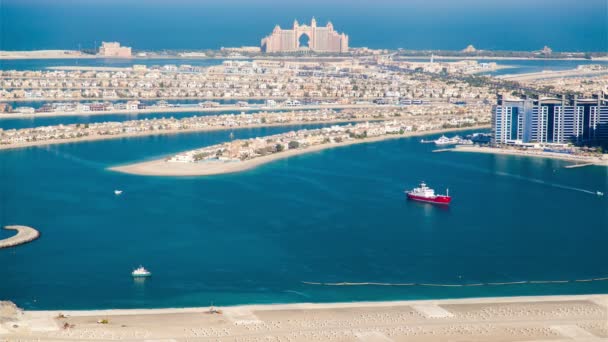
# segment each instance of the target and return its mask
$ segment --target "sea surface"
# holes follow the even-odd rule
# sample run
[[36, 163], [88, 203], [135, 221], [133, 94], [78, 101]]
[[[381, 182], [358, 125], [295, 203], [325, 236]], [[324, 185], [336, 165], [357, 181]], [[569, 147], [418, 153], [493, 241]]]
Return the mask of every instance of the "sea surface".
[[[72, 309], [181, 307], [257, 303], [320, 302], [532, 295], [608, 293], [607, 281], [455, 287], [409, 286], [329, 286], [304, 283], [402, 283], [465, 284], [598, 278], [608, 276], [608, 198], [595, 195], [596, 190], [608, 193], [608, 167], [564, 168], [566, 161], [466, 153], [431, 153], [435, 146], [419, 143], [420, 137], [341, 147], [283, 159], [240, 173], [203, 177], [150, 177], [122, 174], [106, 170], [111, 166], [157, 158], [171, 153], [226, 141], [229, 131], [213, 132], [131, 138], [0, 151], [0, 225], [21, 224], [35, 227], [42, 233], [39, 240], [14, 248], [0, 250], [0, 299], [8, 299], [27, 309]], [[448, 207], [407, 201], [403, 192], [424, 181], [441, 193], [448, 187], [454, 202]], [[234, 130], [236, 138], [259, 136], [294, 129], [293, 127]], [[151, 279], [134, 281], [129, 273], [140, 264], [152, 271]], [[113, 194], [116, 188], [124, 191], [120, 197]]]
[[207, 67], [221, 64], [224, 60], [214, 59], [188, 58], [181, 59], [171, 58], [139, 58], [133, 59], [111, 58], [69, 58], [67, 59], [0, 59], [0, 70], [43, 70], [50, 67], [63, 67], [67, 66], [74, 67], [103, 67], [122, 68], [131, 67], [134, 65], [145, 65], [149, 67], [155, 66], [172, 65], [181, 65], [185, 64], [195, 66]]
[[[171, 118], [180, 119], [199, 116], [221, 115], [228, 114], [235, 114], [237, 115], [242, 113], [253, 114], [261, 112], [284, 112], [288, 110], [260, 110], [259, 109], [246, 111], [238, 110], [212, 111], [204, 112], [183, 112], [161, 113], [143, 113], [113, 114], [86, 115], [54, 116], [31, 116], [16, 118], [0, 118], [0, 129], [17, 129], [30, 128], [63, 124], [83, 124], [103, 122], [121, 122], [135, 120], [140, 120], [166, 118]], [[315, 111], [311, 109], [302, 109], [302, 111]], [[338, 112], [342, 109], [335, 109], [334, 111]]]
[[19, 50], [96, 48], [103, 41], [118, 41], [137, 50], [190, 49], [218, 49], [223, 46], [259, 46], [261, 39], [271, 33], [277, 23], [283, 28], [291, 28], [295, 18], [302, 24], [308, 24], [314, 15], [320, 26], [332, 21], [336, 31], [348, 33], [350, 46], [375, 48], [434, 49], [460, 50], [471, 44], [480, 49], [499, 50], [541, 50], [546, 44], [557, 51], [608, 51], [608, 5], [605, 0], [534, 0], [489, 1], [485, 0], [411, 0], [407, 1], [393, 0], [297, 0], [280, 2], [276, 0], [236, 0], [214, 1], [175, 0], [170, 2], [155, 0], [90, 0], [84, 1], [62, 0], [3, 0], [0, 9], [1, 29], [0, 50]]

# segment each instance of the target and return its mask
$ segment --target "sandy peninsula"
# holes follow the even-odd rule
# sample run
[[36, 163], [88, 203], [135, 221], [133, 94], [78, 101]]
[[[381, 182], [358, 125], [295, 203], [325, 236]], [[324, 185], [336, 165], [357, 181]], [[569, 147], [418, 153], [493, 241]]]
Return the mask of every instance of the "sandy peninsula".
[[402, 134], [392, 135], [387, 135], [363, 139], [352, 140], [340, 143], [330, 143], [276, 153], [243, 161], [208, 161], [196, 163], [167, 162], [164, 158], [150, 161], [126, 165], [112, 167], [108, 169], [115, 171], [130, 174], [153, 176], [205, 176], [239, 172], [251, 169], [264, 164], [277, 160], [328, 149], [358, 144], [371, 143], [385, 140], [443, 133], [457, 131], [488, 128], [488, 126], [476, 126], [474, 127], [457, 128], [427, 131], [411, 132]]
[[76, 59], [85, 58], [89, 59], [91, 58], [95, 58], [98, 56], [83, 54], [82, 52], [74, 50], [33, 50], [31, 51], [0, 51], [0, 60], [4, 59], [8, 60], [13, 59], [71, 59], [78, 58]]
[[545, 79], [550, 79], [557, 78], [578, 76], [579, 77], [592, 77], [599, 76], [608, 75], [608, 70], [587, 70], [569, 69], [571, 70], [550, 71], [546, 71], [530, 73], [518, 74], [509, 74], [497, 76], [497, 78], [512, 81], [529, 81]]
[[52, 112], [31, 114], [11, 113], [4, 113], [0, 114], [0, 120], [5, 119], [29, 119], [41, 117], [81, 116], [120, 114], [130, 114], [137, 115], [166, 113], [188, 113], [219, 112], [224, 111], [245, 112], [262, 110], [271, 111], [280, 111], [291, 110], [296, 111], [322, 109], [354, 109], [377, 108], [399, 108], [400, 106], [389, 105], [363, 104], [331, 104], [309, 105], [303, 105], [295, 107], [279, 106], [270, 107], [261, 105], [252, 104], [251, 106], [245, 107], [234, 105], [221, 105], [217, 107], [206, 108], [198, 106], [176, 107], [157, 107], [135, 110], [124, 110], [90, 111]]
[[60, 144], [86, 142], [117, 139], [124, 138], [130, 138], [147, 136], [166, 135], [201, 132], [236, 130], [269, 127], [281, 127], [298, 126], [328, 124], [335, 124], [359, 122], [366, 122], [383, 121], [387, 118], [356, 118], [345, 120], [330, 120], [320, 121], [322, 120], [275, 123], [258, 124], [235, 126], [219, 126], [199, 128], [183, 129], [171, 129], [115, 134], [110, 134], [86, 136], [75, 138], [24, 142], [9, 144], [0, 144], [0, 150], [16, 149], [29, 147], [55, 145]]
[[475, 341], [480, 342], [551, 341], [555, 342], [576, 341], [605, 341], [608, 337], [608, 295], [578, 295], [570, 296], [508, 297], [380, 302], [357, 302], [353, 303], [250, 305], [215, 308], [160, 309], [138, 310], [46, 311], [23, 311], [8, 302], [0, 303], [0, 340], [13, 341], [167, 341], [397, 341]]
[[4, 239], [0, 239], [0, 249], [12, 247], [27, 243], [32, 241], [38, 238], [40, 234], [36, 229], [26, 226], [16, 225], [11, 226], [5, 226], [4, 228], [8, 230], [14, 230], [18, 233], [8, 238]]
[[453, 149], [449, 149], [448, 151], [461, 152], [484, 153], [506, 155], [522, 156], [527, 157], [556, 159], [574, 162], [575, 163], [582, 163], [603, 166], [608, 166], [608, 155], [604, 154], [602, 157], [582, 156], [540, 151], [528, 150], [521, 150], [500, 148], [473, 146], [458, 146]]

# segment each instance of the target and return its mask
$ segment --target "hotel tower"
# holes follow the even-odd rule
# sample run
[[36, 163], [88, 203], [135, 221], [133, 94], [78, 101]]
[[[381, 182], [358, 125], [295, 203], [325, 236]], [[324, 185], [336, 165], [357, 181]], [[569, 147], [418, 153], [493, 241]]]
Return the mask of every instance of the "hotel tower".
[[[270, 53], [275, 52], [293, 52], [307, 50], [318, 52], [345, 53], [348, 52], [348, 35], [335, 31], [331, 22], [328, 22], [326, 26], [317, 26], [316, 20], [313, 17], [310, 25], [301, 25], [295, 20], [292, 29], [283, 29], [277, 24], [271, 34], [261, 40], [261, 47], [262, 51]], [[303, 40], [307, 40], [309, 42], [303, 44]]]

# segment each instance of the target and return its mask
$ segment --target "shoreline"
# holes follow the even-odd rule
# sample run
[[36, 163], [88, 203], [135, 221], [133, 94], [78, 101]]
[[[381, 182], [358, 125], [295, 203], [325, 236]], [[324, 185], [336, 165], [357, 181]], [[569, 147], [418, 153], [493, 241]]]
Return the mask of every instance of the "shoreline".
[[20, 225], [8, 225], [3, 228], [9, 230], [14, 230], [18, 232], [16, 234], [5, 239], [0, 239], [0, 249], [5, 248], [15, 247], [24, 244], [28, 243], [37, 239], [40, 237], [39, 231], [31, 227]]
[[386, 118], [353, 118], [355, 119], [341, 120], [311, 121], [286, 123], [261, 124], [242, 126], [223, 126], [185, 129], [159, 130], [120, 134], [110, 135], [99, 135], [76, 138], [63, 139], [43, 141], [37, 141], [13, 144], [0, 145], [0, 151], [40, 146], [54, 145], [70, 143], [75, 143], [126, 138], [140, 137], [162, 135], [169, 135], [187, 133], [208, 132], [234, 130], [274, 127], [287, 127], [305, 125], [336, 124], [355, 122], [373, 122], [386, 120]]
[[265, 304], [236, 306], [152, 309], [79, 310], [21, 310], [10, 302], [0, 303], [0, 339], [14, 340], [131, 341], [235, 341], [312, 341], [489, 341], [570, 341], [574, 340], [598, 341], [608, 337], [606, 318], [608, 314], [608, 294], [589, 294], [585, 295], [569, 295], [465, 298], [456, 299], [326, 303]]
[[608, 75], [608, 70], [585, 70], [570, 69], [566, 70], [549, 70], [545, 71], [528, 73], [516, 74], [507, 74], [495, 76], [496, 78], [509, 81], [530, 81], [550, 79], [559, 78], [582, 77], [586, 77], [590, 78]]
[[309, 153], [316, 152], [327, 149], [336, 148], [358, 144], [371, 143], [387, 140], [437, 134], [467, 130], [484, 129], [488, 128], [488, 125], [479, 125], [477, 126], [410, 132], [402, 134], [395, 134], [363, 139], [353, 140], [340, 143], [329, 143], [312, 146], [307, 148], [291, 150], [276, 153], [243, 161], [228, 162], [218, 161], [211, 161], [196, 163], [166, 162], [164, 158], [143, 162], [116, 166], [108, 168], [108, 170], [124, 173], [145, 176], [204, 176], [224, 174], [240, 172], [252, 169], [265, 164], [278, 160]]
[[[55, 49], [48, 49], [46, 50], [0, 50], [0, 60], [14, 60], [33, 59], [42, 60], [65, 59], [93, 59], [138, 60], [172, 59], [195, 60], [213, 60], [224, 59], [228, 60], [241, 59], [300, 59], [304, 60], [315, 59], [351, 59], [353, 56], [349, 54], [345, 55], [325, 56], [285, 56], [265, 55], [261, 54], [257, 55], [223, 56], [190, 56], [170, 55], [159, 55], [152, 52], [148, 51], [149, 55], [143, 56], [134, 55], [130, 57], [110, 57], [85, 54], [77, 50]], [[558, 58], [536, 57], [500, 56], [472, 56], [468, 55], [458, 56], [453, 56], [435, 55], [434, 58], [439, 59], [473, 59], [516, 60], [579, 60], [586, 61], [590, 60], [603, 61], [608, 60], [608, 57], [605, 56], [588, 59], [584, 57], [568, 57]], [[430, 54], [436, 52], [431, 50], [418, 50], [420, 54], [409, 56], [398, 56], [398, 58], [426, 59], [430, 57]]]
[[[221, 306], [222, 309], [273, 310], [296, 310], [319, 309], [351, 308], [356, 307], [379, 307], [401, 305], [430, 304], [508, 303], [517, 302], [529, 302], [588, 299], [606, 299], [608, 304], [608, 294], [595, 294], [571, 295], [543, 295], [521, 296], [479, 297], [455, 298], [431, 299], [393, 300], [377, 301], [327, 302], [329, 303], [317, 302], [279, 303], [265, 304], [245, 304]], [[23, 311], [43, 314], [56, 315], [60, 313], [71, 316], [108, 315], [150, 315], [172, 313], [205, 313], [209, 311], [209, 307], [171, 307], [171, 308], [117, 309], [100, 309], [66, 310], [55, 309], [47, 310], [25, 310]]]
[[525, 151], [477, 146], [467, 146], [460, 145], [447, 151], [454, 152], [477, 153], [518, 156], [536, 158], [541, 158], [561, 160], [572, 162], [579, 162], [590, 163], [597, 166], [608, 166], [608, 159], [605, 154], [601, 159], [597, 157], [574, 156], [557, 153], [538, 151], [533, 151], [529, 150]]
[[280, 106], [270, 107], [265, 106], [255, 107], [223, 106], [207, 108], [203, 107], [178, 107], [156, 108], [137, 110], [128, 110], [94, 111], [53, 112], [49, 113], [23, 114], [4, 113], [0, 114], [0, 120], [5, 119], [34, 119], [40, 117], [53, 117], [76, 116], [110, 115], [115, 114], [126, 114], [139, 115], [165, 113], [200, 112], [210, 112], [233, 111], [243, 112], [256, 111], [282, 111], [289, 110], [293, 111], [321, 109], [355, 109], [378, 108], [398, 108], [402, 106], [394, 105], [357, 104], [332, 105], [329, 104], [325, 105], [303, 105], [295, 107]]

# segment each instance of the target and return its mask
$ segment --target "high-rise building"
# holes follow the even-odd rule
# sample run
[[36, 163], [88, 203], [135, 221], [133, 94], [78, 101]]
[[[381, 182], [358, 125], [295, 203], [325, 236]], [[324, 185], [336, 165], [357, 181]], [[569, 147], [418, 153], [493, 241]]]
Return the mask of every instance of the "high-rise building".
[[567, 99], [564, 95], [560, 98], [522, 99], [506, 100], [499, 94], [497, 104], [493, 107], [492, 117], [493, 143], [498, 144], [541, 143], [577, 143], [595, 141], [608, 141], [608, 102], [601, 93], [591, 99], [579, 99], [575, 96]]
[[323, 52], [344, 53], [348, 52], [348, 36], [343, 33], [341, 34], [334, 30], [332, 23], [330, 22], [325, 26], [317, 26], [316, 20], [313, 17], [310, 25], [301, 25], [295, 20], [292, 29], [283, 29], [277, 24], [271, 34], [261, 40], [261, 49], [265, 52], [293, 52], [305, 50], [309, 50], [317, 52]]

